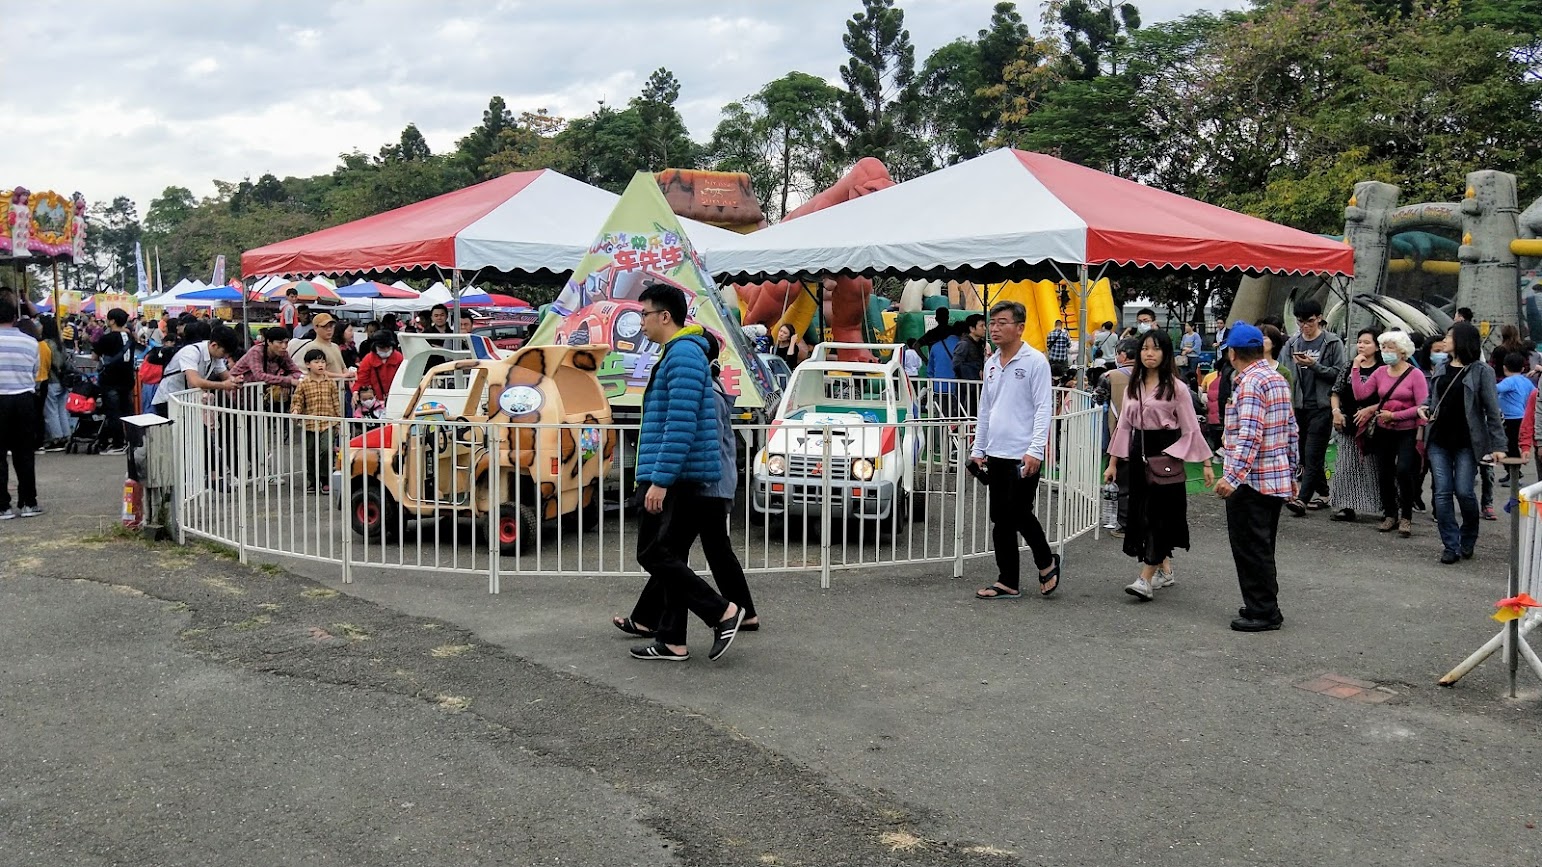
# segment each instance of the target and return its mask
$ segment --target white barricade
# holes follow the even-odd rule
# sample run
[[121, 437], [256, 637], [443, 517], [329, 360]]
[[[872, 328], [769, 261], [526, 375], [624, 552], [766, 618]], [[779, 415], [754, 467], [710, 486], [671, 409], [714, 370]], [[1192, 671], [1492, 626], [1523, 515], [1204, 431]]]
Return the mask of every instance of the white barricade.
[[[304, 418], [268, 409], [261, 389], [249, 386], [230, 396], [188, 391], [171, 396], [179, 468], [175, 501], [179, 540], [199, 538], [234, 547], [243, 561], [257, 554], [339, 563], [345, 583], [371, 568], [483, 576], [494, 594], [508, 575], [637, 576], [637, 516], [628, 506], [639, 427], [616, 424], [507, 425], [476, 419], [417, 419], [393, 422]], [[736, 426], [739, 442], [737, 495], [725, 509], [733, 551], [749, 574], [816, 573], [827, 588], [833, 571], [930, 563], [958, 578], [967, 560], [992, 553], [986, 491], [964, 472], [975, 425], [957, 409], [973, 406], [972, 383], [959, 383], [944, 400], [928, 399], [919, 415], [843, 426], [787, 423]], [[1085, 392], [1056, 391], [1056, 413], [1036, 507], [1051, 544], [1059, 549], [1097, 525], [1100, 472], [1098, 409]], [[706, 572], [706, 556], [697, 550], [692, 564]]]
[[[1542, 482], [1520, 490], [1511, 504], [1511, 555], [1505, 600], [1524, 594], [1542, 601]], [[1542, 623], [1542, 609], [1532, 608], [1524, 611], [1520, 617], [1505, 624], [1501, 631], [1438, 682], [1449, 687], [1494, 653], [1501, 650], [1507, 673], [1509, 697], [1516, 697], [1518, 665], [1523, 659], [1538, 678], [1542, 678], [1542, 660], [1528, 642], [1528, 635]], [[1513, 491], [1517, 477], [1512, 464], [1510, 477]]]

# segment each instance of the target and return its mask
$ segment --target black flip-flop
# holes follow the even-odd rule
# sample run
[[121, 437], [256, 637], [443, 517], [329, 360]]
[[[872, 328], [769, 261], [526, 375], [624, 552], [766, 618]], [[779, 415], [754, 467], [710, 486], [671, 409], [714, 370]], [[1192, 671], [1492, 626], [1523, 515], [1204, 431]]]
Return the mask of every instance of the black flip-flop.
[[[1058, 554], [1053, 554], [1054, 564], [1051, 572], [1046, 575], [1040, 575], [1038, 579], [1041, 587], [1040, 593], [1041, 597], [1048, 597], [1055, 593], [1059, 588], [1061, 583], [1061, 556]], [[1055, 586], [1047, 589], [1043, 586], [1049, 583], [1053, 581]]]
[[1020, 599], [1022, 595], [1021, 591], [1010, 591], [993, 585], [989, 587], [978, 590], [975, 595], [976, 600], [987, 601], [1009, 599]]
[[657, 636], [657, 631], [642, 628], [629, 618], [617, 618], [613, 617], [612, 622], [614, 626], [625, 633], [642, 638], [653, 638]]

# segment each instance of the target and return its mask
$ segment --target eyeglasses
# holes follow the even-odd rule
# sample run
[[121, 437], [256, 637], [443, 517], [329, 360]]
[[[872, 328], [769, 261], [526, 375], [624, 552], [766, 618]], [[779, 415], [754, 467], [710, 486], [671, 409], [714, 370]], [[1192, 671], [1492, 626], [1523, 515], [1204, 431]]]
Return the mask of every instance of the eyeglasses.
[[656, 309], [654, 310], [646, 310], [642, 311], [641, 316], [645, 319], [649, 316], [657, 314], [667, 313], [668, 310]]
[[1020, 323], [1014, 320], [1008, 319], [994, 319], [989, 321], [989, 326], [1006, 328], [1005, 327], [1021, 326], [1025, 323]]

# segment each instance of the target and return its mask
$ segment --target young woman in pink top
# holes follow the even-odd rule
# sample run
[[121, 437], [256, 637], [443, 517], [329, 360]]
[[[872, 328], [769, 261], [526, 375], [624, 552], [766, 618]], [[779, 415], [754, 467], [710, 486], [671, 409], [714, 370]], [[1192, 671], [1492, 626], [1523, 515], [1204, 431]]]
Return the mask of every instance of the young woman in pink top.
[[1204, 439], [1188, 388], [1177, 374], [1171, 337], [1164, 331], [1152, 330], [1141, 337], [1137, 371], [1132, 374], [1108, 450], [1110, 460], [1104, 481], [1114, 482], [1120, 460], [1129, 460], [1129, 514], [1122, 550], [1141, 562], [1140, 576], [1125, 590], [1145, 602], [1153, 598], [1154, 590], [1174, 584], [1171, 556], [1175, 548], [1190, 548], [1189, 533], [1186, 517], [1186, 482], [1151, 484], [1146, 479], [1147, 457], [1165, 454], [1183, 461], [1203, 463], [1206, 486], [1214, 484], [1214, 473], [1209, 462], [1212, 452]]
[[1375, 401], [1356, 412], [1356, 422], [1365, 429], [1374, 422], [1374, 433], [1370, 436], [1371, 448], [1377, 459], [1384, 519], [1378, 528], [1382, 533], [1396, 529], [1402, 538], [1411, 537], [1413, 504], [1418, 494], [1417, 486], [1421, 459], [1417, 446], [1417, 429], [1423, 423], [1418, 413], [1428, 397], [1428, 385], [1423, 374], [1409, 362], [1415, 350], [1408, 335], [1401, 331], [1388, 331], [1377, 338], [1384, 366], [1372, 373], [1371, 380], [1375, 393]]

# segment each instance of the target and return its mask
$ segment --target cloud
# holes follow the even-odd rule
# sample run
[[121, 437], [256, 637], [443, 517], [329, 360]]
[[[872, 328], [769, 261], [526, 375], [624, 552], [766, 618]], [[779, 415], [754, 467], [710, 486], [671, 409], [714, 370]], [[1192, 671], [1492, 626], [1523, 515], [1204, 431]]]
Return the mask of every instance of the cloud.
[[[344, 151], [375, 152], [415, 122], [436, 152], [447, 151], [478, 122], [492, 94], [502, 95], [514, 112], [544, 108], [564, 118], [589, 114], [600, 101], [625, 105], [655, 68], [668, 67], [683, 85], [678, 106], [694, 138], [709, 138], [722, 106], [795, 69], [834, 80], [845, 56], [840, 36], [859, 2], [722, 0], [643, 4], [621, 0], [441, 0], [432, 4], [406, 0], [223, 0], [217, 3], [149, 0], [133, 3], [0, 0], [9, 44], [51, 47], [47, 62], [19, 64], [13, 54], [0, 95], [0, 116], [8, 118], [2, 184], [83, 191], [93, 201], [129, 194], [143, 212], [167, 185], [186, 186], [199, 196], [213, 194], [212, 180], [328, 173]], [[900, 0], [919, 60], [942, 44], [987, 26], [994, 0]], [[1147, 23], [1209, 7], [1241, 8], [1246, 0], [1156, 0], [1140, 4]], [[1025, 18], [1038, 30], [1036, 5], [1020, 2]]]

